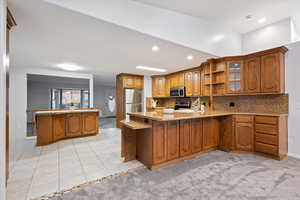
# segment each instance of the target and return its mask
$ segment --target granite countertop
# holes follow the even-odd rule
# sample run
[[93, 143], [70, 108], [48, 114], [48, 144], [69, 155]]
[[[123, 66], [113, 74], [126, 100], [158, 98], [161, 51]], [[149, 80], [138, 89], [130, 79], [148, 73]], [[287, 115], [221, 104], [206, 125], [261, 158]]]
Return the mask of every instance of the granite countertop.
[[90, 112], [99, 112], [99, 109], [73, 109], [75, 110], [70, 109], [67, 109], [63, 110], [49, 110], [41, 111], [33, 112], [37, 115], [46, 114], [57, 114], [72, 113]]
[[203, 114], [199, 112], [191, 113], [179, 113], [167, 114], [155, 112], [135, 112], [133, 113], [129, 113], [130, 116], [133, 116], [145, 118], [153, 120], [162, 121], [168, 121], [179, 120], [190, 119], [199, 118], [216, 117], [224, 116], [237, 115], [254, 115], [259, 116], [257, 115], [264, 116], [288, 116], [288, 114], [272, 113], [256, 113], [236, 112], [209, 112], [203, 113]]

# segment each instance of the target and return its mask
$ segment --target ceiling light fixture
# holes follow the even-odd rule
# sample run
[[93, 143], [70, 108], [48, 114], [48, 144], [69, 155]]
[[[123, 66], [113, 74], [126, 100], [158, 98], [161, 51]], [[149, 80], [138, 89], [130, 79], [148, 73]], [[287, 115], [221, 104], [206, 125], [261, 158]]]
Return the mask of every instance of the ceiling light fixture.
[[136, 69], [146, 70], [151, 71], [164, 72], [168, 71], [166, 69], [158, 68], [143, 66], [137, 66]]
[[260, 18], [258, 21], [258, 23], [264, 23], [266, 20], [265, 16], [264, 18]]
[[192, 55], [188, 55], [190, 56], [187, 56], [188, 61], [189, 60], [193, 60], [193, 56]]
[[216, 42], [221, 40], [224, 39], [225, 36], [222, 34], [218, 34], [220, 35], [217, 35], [213, 37], [213, 41], [215, 41]]
[[77, 71], [81, 69], [83, 69], [79, 66], [74, 64], [65, 63], [61, 63], [63, 64], [57, 64], [56, 66], [64, 70], [71, 71]]
[[160, 48], [158, 46], [155, 45], [152, 47], [152, 51], [155, 52], [159, 51]]

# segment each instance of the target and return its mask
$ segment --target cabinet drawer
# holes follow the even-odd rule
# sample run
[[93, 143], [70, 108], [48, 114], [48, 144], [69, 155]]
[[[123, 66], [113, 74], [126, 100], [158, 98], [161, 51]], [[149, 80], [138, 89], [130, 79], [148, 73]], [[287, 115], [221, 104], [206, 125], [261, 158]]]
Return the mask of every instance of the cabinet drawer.
[[236, 118], [236, 122], [248, 123], [252, 123], [253, 121], [254, 116], [253, 118], [253, 116], [241, 115], [237, 115]]
[[276, 117], [260, 116], [256, 116], [255, 118], [255, 122], [261, 124], [266, 124], [277, 125], [278, 121], [278, 118]]
[[278, 147], [273, 145], [265, 144], [257, 142], [256, 141], [255, 150], [258, 152], [269, 154], [278, 156], [276, 155], [278, 155]]
[[278, 130], [277, 126], [265, 124], [256, 124], [255, 127], [255, 131], [261, 133], [269, 134], [274, 135], [278, 135]]
[[262, 143], [274, 145], [278, 145], [278, 137], [273, 135], [262, 134], [260, 133], [256, 133], [256, 142], [260, 142]]

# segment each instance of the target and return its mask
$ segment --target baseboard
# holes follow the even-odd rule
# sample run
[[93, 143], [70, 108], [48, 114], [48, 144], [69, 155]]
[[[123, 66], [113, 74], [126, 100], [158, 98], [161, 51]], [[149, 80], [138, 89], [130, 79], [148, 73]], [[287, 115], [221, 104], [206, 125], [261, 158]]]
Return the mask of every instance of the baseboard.
[[300, 159], [300, 155], [298, 154], [292, 153], [288, 153], [288, 156], [293, 157], [299, 159]]

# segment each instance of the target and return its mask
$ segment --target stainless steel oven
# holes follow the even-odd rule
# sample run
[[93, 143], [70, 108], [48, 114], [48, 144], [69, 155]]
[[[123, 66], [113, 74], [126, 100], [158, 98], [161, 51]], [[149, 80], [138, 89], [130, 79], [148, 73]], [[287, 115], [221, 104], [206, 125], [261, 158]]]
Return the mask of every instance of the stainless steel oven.
[[170, 96], [173, 97], [185, 97], [185, 87], [179, 87], [177, 88], [171, 88], [170, 91]]

